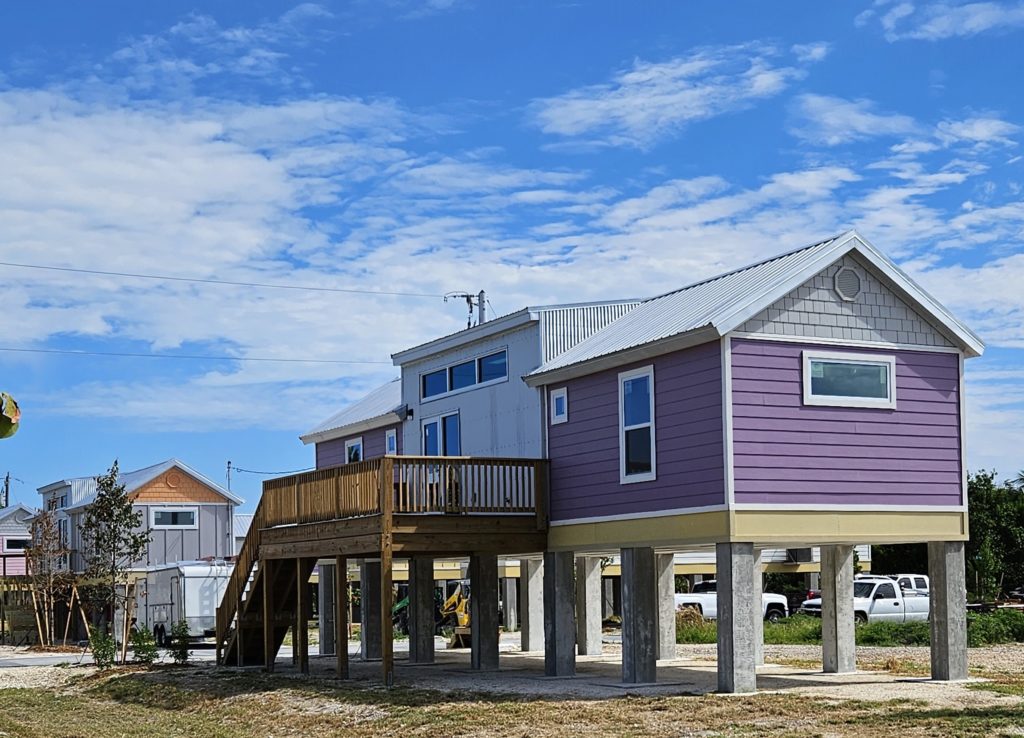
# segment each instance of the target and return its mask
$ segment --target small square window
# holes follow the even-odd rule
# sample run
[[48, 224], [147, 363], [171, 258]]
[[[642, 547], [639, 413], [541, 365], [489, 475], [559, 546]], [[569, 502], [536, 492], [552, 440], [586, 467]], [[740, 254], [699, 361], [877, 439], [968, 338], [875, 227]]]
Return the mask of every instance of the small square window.
[[507, 378], [507, 353], [505, 350], [483, 357], [478, 360], [479, 366], [479, 381], [482, 383]]
[[385, 442], [385, 453], [389, 455], [397, 455], [397, 431], [394, 429], [390, 429], [386, 431]]
[[449, 388], [452, 391], [472, 386], [476, 383], [476, 361], [469, 361], [451, 367], [449, 370]]
[[362, 437], [357, 438], [350, 439], [345, 442], [345, 463], [353, 463], [363, 461], [363, 448]]
[[447, 370], [443, 369], [422, 375], [422, 398], [427, 398], [446, 393], [448, 391], [447, 374]]
[[568, 418], [567, 393], [567, 388], [563, 387], [552, 391], [550, 397], [550, 423], [553, 425], [567, 422]]

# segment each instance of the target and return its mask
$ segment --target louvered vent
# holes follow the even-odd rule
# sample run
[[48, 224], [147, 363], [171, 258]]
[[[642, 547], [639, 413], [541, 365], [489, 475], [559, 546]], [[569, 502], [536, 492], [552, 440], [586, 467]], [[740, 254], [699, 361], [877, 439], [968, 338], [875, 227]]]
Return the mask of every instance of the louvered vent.
[[860, 294], [862, 289], [861, 277], [854, 269], [847, 267], [843, 267], [836, 272], [834, 280], [835, 289], [840, 298], [846, 301], [855, 301]]

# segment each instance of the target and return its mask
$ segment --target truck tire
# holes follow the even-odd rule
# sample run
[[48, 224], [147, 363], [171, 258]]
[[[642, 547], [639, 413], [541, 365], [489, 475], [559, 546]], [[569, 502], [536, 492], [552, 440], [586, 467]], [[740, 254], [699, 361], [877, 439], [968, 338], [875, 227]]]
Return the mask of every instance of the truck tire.
[[866, 613], [857, 611], [859, 612], [855, 612], [854, 617], [855, 624], [866, 624], [868, 621], [868, 617]]
[[785, 617], [785, 613], [781, 608], [776, 606], [777, 607], [769, 607], [766, 612], [764, 620], [768, 622], [774, 623], [778, 622]]

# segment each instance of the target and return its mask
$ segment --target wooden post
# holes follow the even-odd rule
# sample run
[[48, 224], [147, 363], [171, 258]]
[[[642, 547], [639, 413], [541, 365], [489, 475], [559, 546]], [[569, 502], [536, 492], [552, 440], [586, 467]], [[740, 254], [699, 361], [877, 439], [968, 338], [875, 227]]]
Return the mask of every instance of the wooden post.
[[269, 673], [273, 673], [276, 661], [275, 636], [276, 629], [275, 612], [272, 599], [273, 591], [271, 580], [273, 570], [272, 561], [268, 559], [261, 562], [261, 575], [263, 579], [262, 590], [262, 617], [265, 663], [265, 670]]
[[78, 602], [79, 612], [82, 619], [87, 641], [92, 638], [87, 617], [83, 606], [81, 597], [77, 589], [77, 583], [73, 587], [73, 593]]
[[548, 526], [548, 504], [549, 468], [547, 460], [534, 461], [534, 488], [536, 523], [537, 529], [541, 531], [546, 530]]
[[296, 558], [296, 625], [294, 635], [294, 640], [297, 647], [297, 664], [300, 671], [304, 674], [309, 674], [308, 631], [308, 623], [307, 608], [309, 599], [308, 586], [308, 576], [304, 575], [306, 571], [304, 558]]
[[347, 559], [342, 556], [335, 556], [335, 645], [337, 657], [337, 675], [339, 679], [349, 679], [348, 644], [348, 590]]
[[393, 603], [392, 543], [393, 531], [393, 510], [394, 496], [392, 480], [393, 476], [393, 459], [385, 457], [381, 462], [379, 487], [382, 531], [381, 538], [381, 611], [381, 638], [382, 674], [386, 687], [392, 687], [394, 682], [393, 631], [392, 611]]

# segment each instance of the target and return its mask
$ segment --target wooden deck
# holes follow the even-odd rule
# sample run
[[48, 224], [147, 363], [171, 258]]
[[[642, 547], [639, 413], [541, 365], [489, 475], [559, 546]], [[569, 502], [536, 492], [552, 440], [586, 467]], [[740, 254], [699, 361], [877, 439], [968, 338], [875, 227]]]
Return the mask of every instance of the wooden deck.
[[[384, 681], [391, 683], [393, 663], [390, 653], [393, 557], [457, 557], [486, 554], [512, 555], [541, 552], [546, 547], [548, 464], [546, 460], [454, 457], [385, 456], [377, 459], [268, 480], [217, 614], [218, 662], [273, 667], [273, 658], [289, 627], [296, 628], [298, 646], [293, 655], [300, 666], [308, 666], [308, 656], [300, 644], [311, 604], [302, 592], [318, 558], [334, 558], [341, 574], [349, 557], [381, 559], [381, 601]], [[339, 654], [348, 631], [338, 622]], [[338, 671], [348, 671], [341, 658]]]

